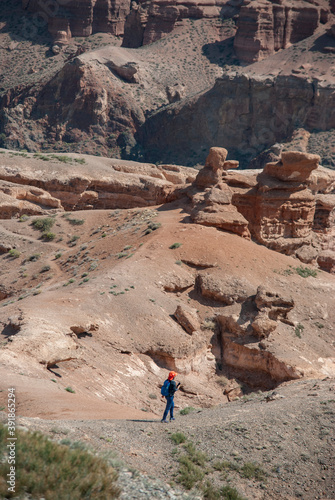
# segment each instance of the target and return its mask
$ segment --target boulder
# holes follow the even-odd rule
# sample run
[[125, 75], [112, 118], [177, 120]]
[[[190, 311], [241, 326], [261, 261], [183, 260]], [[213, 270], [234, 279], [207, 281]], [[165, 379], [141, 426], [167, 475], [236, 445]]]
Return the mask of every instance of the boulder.
[[191, 308], [187, 308], [184, 306], [178, 305], [174, 315], [179, 324], [182, 326], [187, 333], [191, 334], [195, 331], [200, 330], [200, 323], [198, 315], [196, 309]]
[[221, 274], [217, 272], [202, 272], [198, 274], [196, 282], [197, 287], [203, 296], [222, 303], [229, 305], [233, 304], [235, 302], [243, 302], [250, 296], [253, 294], [253, 286], [245, 279], [241, 279], [225, 275], [227, 274]]

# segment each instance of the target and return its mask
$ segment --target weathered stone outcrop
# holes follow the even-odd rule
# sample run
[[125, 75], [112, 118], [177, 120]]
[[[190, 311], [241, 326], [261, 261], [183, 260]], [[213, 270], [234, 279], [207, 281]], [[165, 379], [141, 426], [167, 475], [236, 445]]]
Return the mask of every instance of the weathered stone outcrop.
[[202, 296], [227, 305], [233, 304], [236, 302], [244, 302], [253, 293], [253, 289], [246, 279], [239, 279], [219, 272], [216, 270], [212, 272], [208, 271], [199, 273], [197, 278], [196, 285]]
[[196, 308], [187, 308], [184, 306], [178, 305], [174, 315], [179, 324], [183, 327], [186, 332], [190, 334], [200, 329], [200, 323]]
[[[240, 161], [242, 168], [247, 167], [251, 159], [274, 144], [284, 142], [287, 137], [291, 137], [297, 123], [307, 130], [319, 129], [324, 131], [335, 128], [335, 97], [334, 86], [316, 79], [312, 81], [298, 75], [258, 76], [251, 76], [241, 71], [227, 73], [217, 80], [213, 88], [208, 91], [183, 101], [171, 104], [168, 109], [153, 114], [140, 129], [141, 143], [152, 160], [166, 161], [172, 157], [177, 164], [195, 164], [188, 159], [193, 155], [199, 162], [204, 162], [206, 157], [205, 147], [209, 148], [215, 145], [224, 147], [228, 145], [231, 157]], [[157, 147], [160, 152], [157, 156]]]
[[[51, 155], [45, 155], [44, 160], [38, 159], [32, 155], [26, 155], [24, 165], [17, 161], [15, 156], [3, 155], [0, 170], [0, 207], [2, 218], [9, 218], [15, 215], [26, 214], [40, 214], [46, 210], [58, 208], [69, 210], [77, 209], [124, 208], [155, 205], [176, 199], [179, 195], [179, 188], [185, 186], [186, 179], [194, 179], [195, 175], [186, 168], [175, 166], [176, 170], [174, 180], [166, 180], [164, 168], [153, 165], [104, 158], [86, 157], [86, 160], [72, 156], [74, 165], [70, 169]], [[66, 159], [71, 162], [71, 156]], [[169, 168], [166, 175], [169, 177]], [[79, 167], [78, 162], [83, 164]]]
[[238, 162], [234, 161], [225, 161], [228, 153], [226, 149], [214, 147], [211, 148], [204, 168], [200, 170], [194, 182], [194, 186], [199, 189], [205, 189], [192, 195], [193, 209], [191, 213], [192, 220], [199, 224], [212, 226], [232, 232], [244, 237], [250, 238], [247, 221], [232, 203], [232, 190], [222, 181], [227, 174], [226, 170], [238, 167]]
[[278, 320], [287, 321], [287, 314], [294, 308], [294, 300], [290, 297], [283, 297], [283, 295], [277, 292], [270, 290], [268, 290], [263, 286], [258, 287], [255, 299], [255, 304], [258, 310], [257, 314], [251, 325], [253, 332], [258, 338], [266, 338], [276, 329]]
[[293, 43], [297, 42], [312, 35], [321, 23], [327, 22], [330, 14], [330, 9], [329, 2], [322, 0], [317, 0], [312, 2], [297, 0], [282, 0], [278, 1], [264, 0], [255, 0], [257, 1], [246, 0], [241, 7], [238, 20], [238, 30], [234, 42], [234, 46], [236, 54], [242, 61], [251, 62], [257, 61], [266, 57], [281, 49], [285, 49]]
[[183, 19], [220, 18], [223, 9], [227, 17], [234, 15], [238, 10], [240, 2], [230, 2], [226, 0], [194, 0], [190, 2], [186, 0], [174, 0], [167, 2], [164, 0], [153, 0], [149, 1], [141, 0], [138, 2], [132, 1], [130, 12], [126, 19], [123, 43], [124, 47], [134, 48], [152, 43], [160, 39], [170, 32], [172, 32], [176, 25], [181, 23]]
[[279, 162], [267, 164], [262, 174], [258, 175], [258, 186], [252, 209], [253, 213], [248, 214], [249, 225], [252, 235], [260, 242], [271, 248], [291, 255], [296, 249], [305, 245], [313, 245], [313, 234], [312, 230], [315, 211], [315, 197], [308, 187], [307, 182], [311, 172], [318, 167], [319, 156], [297, 152], [283, 152]]
[[232, 373], [243, 374], [243, 379], [251, 385], [255, 387], [269, 388], [273, 387], [282, 382], [301, 378], [303, 375], [300, 370], [278, 359], [270, 352], [248, 347], [232, 341], [225, 341], [223, 347], [223, 354], [222, 361], [232, 369]]
[[[223, 366], [228, 367], [231, 374], [255, 387], [270, 388], [281, 382], [302, 377], [302, 373], [293, 366], [289, 365], [267, 349], [264, 343], [258, 341], [274, 336], [277, 329], [282, 327], [283, 322], [293, 327], [287, 316], [294, 306], [294, 302], [291, 297], [263, 286], [259, 286], [255, 295], [249, 291], [249, 296], [240, 301], [240, 304], [228, 305], [225, 312], [216, 316], [216, 320], [219, 331], [218, 337], [219, 341], [219, 348], [216, 352], [218, 360]], [[233, 282], [230, 292], [233, 299]]]
[[74, 0], [41, 2], [37, 0], [22, 0], [23, 8], [31, 12], [36, 13], [43, 19], [47, 20], [50, 32], [57, 43], [66, 43], [71, 36], [87, 36], [97, 32], [103, 32], [110, 33], [114, 35], [122, 35], [124, 31], [124, 25], [126, 17], [130, 10], [130, 6], [129, 1], [121, 0]]
[[[333, 264], [330, 265], [330, 255], [333, 250], [332, 237], [334, 231], [335, 209], [335, 175], [332, 171], [319, 167], [320, 156], [298, 151], [284, 151], [277, 162], [268, 163], [262, 172], [257, 171], [251, 176], [249, 171], [244, 174], [230, 170], [224, 170], [226, 166], [233, 167], [236, 162], [226, 161], [227, 151], [222, 148], [212, 148], [205, 166], [200, 172], [188, 193], [193, 205], [191, 212], [192, 220], [197, 223], [217, 227], [247, 237], [252, 237], [269, 248], [290, 255], [294, 255], [305, 263], [317, 263], [328, 270], [333, 268]], [[264, 325], [264, 320], [258, 319], [258, 323]]]

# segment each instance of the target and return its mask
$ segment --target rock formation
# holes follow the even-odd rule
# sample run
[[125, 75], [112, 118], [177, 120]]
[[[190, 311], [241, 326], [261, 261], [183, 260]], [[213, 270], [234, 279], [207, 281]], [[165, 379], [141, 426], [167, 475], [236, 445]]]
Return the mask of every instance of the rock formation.
[[329, 2], [325, 0], [310, 1], [284, 0], [277, 1], [273, 0], [259, 0], [255, 1], [247, 0], [242, 4], [238, 19], [238, 28], [234, 42], [234, 47], [237, 55], [240, 60], [248, 62], [252, 62], [257, 61], [266, 57], [281, 49], [285, 49], [293, 43], [297, 42], [306, 38], [313, 34], [320, 24], [328, 21], [330, 13], [330, 9]]
[[246, 168], [250, 160], [261, 152], [275, 144], [284, 142], [286, 138], [291, 137], [297, 123], [307, 130], [319, 129], [324, 131], [335, 128], [335, 99], [334, 86], [318, 79], [312, 81], [298, 75], [258, 76], [250, 75], [240, 70], [227, 73], [217, 80], [213, 88], [184, 101], [173, 103], [166, 109], [158, 111], [147, 119], [140, 129], [141, 142], [151, 160], [170, 161], [171, 156], [177, 164], [195, 164], [189, 158], [195, 157], [202, 163], [205, 159], [204, 146], [210, 147], [214, 145], [222, 146], [229, 145], [229, 150], [232, 157], [238, 159], [242, 168]]
[[124, 47], [134, 48], [152, 43], [160, 39], [173, 30], [184, 19], [219, 18], [223, 8], [226, 16], [231, 16], [236, 13], [241, 2], [222, 0], [195, 0], [191, 2], [174, 0], [171, 2], [166, 2], [161, 0], [141, 1], [137, 2], [133, 1], [131, 5], [131, 10], [126, 20], [124, 37], [123, 42]]
[[[155, 205], [180, 196], [177, 191], [195, 179], [195, 173], [186, 168], [175, 166], [174, 176], [170, 176], [170, 170], [165, 171], [163, 166], [157, 167], [153, 165], [117, 160], [100, 159], [92, 157], [87, 157], [86, 166], [82, 165], [76, 168], [76, 159], [82, 164], [82, 160], [74, 155], [71, 170], [54, 156], [45, 156], [44, 160], [31, 156], [26, 155], [27, 161], [24, 167], [18, 166], [15, 157], [9, 155], [7, 166], [0, 166], [0, 202], [1, 218], [9, 218], [16, 215], [27, 214], [40, 214], [46, 210], [55, 208], [69, 210], [78, 209], [121, 208]], [[67, 157], [69, 163], [72, 157]]]
[[23, 8], [33, 13], [48, 22], [49, 30], [54, 38], [55, 42], [59, 44], [66, 43], [71, 36], [88, 36], [93, 33], [100, 32], [110, 33], [114, 35], [122, 35], [124, 31], [124, 25], [126, 17], [130, 9], [129, 1], [121, 0], [62, 0], [58, 2], [54, 0], [43, 2], [35, 0], [22, 0]]
[[252, 174], [223, 170], [227, 168], [236, 167], [236, 161], [226, 161], [227, 151], [223, 148], [212, 148], [206, 162], [205, 166], [198, 174], [192, 188], [188, 192], [193, 204], [191, 215], [194, 222], [226, 230], [247, 238], [251, 235], [255, 240], [271, 249], [290, 255], [295, 255], [304, 263], [317, 263], [326, 270], [334, 269], [335, 259], [332, 237], [334, 230], [335, 208], [335, 173], [319, 166], [320, 156], [296, 151], [282, 152], [279, 161], [266, 164], [263, 172], [256, 171]]
[[236, 208], [232, 203], [232, 192], [228, 186], [223, 182], [226, 171], [231, 168], [237, 168], [239, 162], [229, 161], [225, 161], [228, 153], [226, 149], [213, 147], [210, 151], [206, 161], [205, 167], [199, 171], [194, 184], [201, 192], [195, 193], [192, 197], [193, 209], [191, 215], [193, 221], [200, 224], [213, 226], [233, 232], [247, 238], [250, 237], [247, 220], [238, 212]]

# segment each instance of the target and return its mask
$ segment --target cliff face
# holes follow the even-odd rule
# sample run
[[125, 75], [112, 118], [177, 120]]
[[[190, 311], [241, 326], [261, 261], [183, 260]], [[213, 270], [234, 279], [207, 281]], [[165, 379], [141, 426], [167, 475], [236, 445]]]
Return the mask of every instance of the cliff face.
[[241, 8], [238, 20], [238, 29], [234, 42], [234, 46], [236, 53], [240, 60], [248, 62], [254, 62], [262, 59], [281, 49], [285, 49], [293, 43], [300, 41], [312, 35], [320, 24], [328, 21], [330, 14], [330, 1], [318, 0], [311, 2], [307, 1], [285, 0], [258, 0], [254, 1], [246, 0], [243, 4]]
[[162, 0], [153, 0], [149, 1], [132, 2], [131, 11], [126, 20], [123, 46], [133, 48], [152, 43], [160, 39], [173, 30], [178, 23], [187, 18], [193, 19], [210, 18], [219, 18], [222, 14], [229, 17], [237, 12], [242, 0], [232, 2], [225, 0], [195, 0], [191, 2], [174, 0], [170, 2]]
[[266, 148], [290, 136], [298, 123], [306, 129], [326, 130], [335, 127], [335, 100], [334, 87], [318, 80], [310, 81], [300, 76], [254, 77], [241, 73], [230, 73], [217, 80], [215, 86], [209, 91], [182, 102], [170, 106], [147, 120], [142, 129], [142, 141], [148, 153], [154, 155], [154, 148], [160, 148], [161, 157], [173, 155], [177, 163], [187, 154], [191, 165], [192, 157], [197, 157], [204, 161], [202, 150], [214, 144], [224, 147], [228, 145], [233, 155], [245, 167], [250, 159]]
[[122, 35], [124, 30], [124, 24], [126, 17], [130, 10], [130, 0], [62, 0], [58, 2], [41, 2], [37, 0], [22, 0], [23, 8], [31, 12], [48, 21], [49, 30], [55, 39], [65, 41], [72, 36], [87, 36], [97, 32], [106, 32], [115, 35]]

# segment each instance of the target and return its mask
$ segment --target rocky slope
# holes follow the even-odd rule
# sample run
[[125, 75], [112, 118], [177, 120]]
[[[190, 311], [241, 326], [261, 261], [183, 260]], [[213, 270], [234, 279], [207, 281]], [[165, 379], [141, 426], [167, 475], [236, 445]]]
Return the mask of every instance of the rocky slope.
[[[113, 45], [77, 55], [98, 39], [87, 37], [86, 42], [69, 45], [65, 51], [48, 58], [48, 66], [42, 63], [38, 70], [27, 59], [28, 75], [17, 74], [10, 57], [6, 59], [6, 70], [0, 108], [0, 145], [32, 151], [41, 150], [72, 151], [109, 156], [189, 165], [204, 164], [208, 149], [214, 145], [227, 147], [243, 168], [247, 167], [250, 161], [278, 142], [290, 142], [293, 135], [302, 128], [311, 135], [304, 151], [321, 154], [323, 165], [335, 166], [334, 123], [332, 96], [335, 83], [332, 61], [335, 40], [332, 35], [331, 20], [326, 25], [320, 24], [311, 36], [244, 68], [239, 68], [233, 47], [236, 28], [232, 19], [222, 20], [207, 18], [192, 20], [185, 17], [182, 24], [176, 22], [174, 29], [162, 39], [138, 49], [119, 47], [120, 41], [112, 40]], [[320, 14], [322, 4], [308, 4]], [[24, 78], [25, 84], [13, 88], [14, 84]], [[273, 8], [283, 8], [284, 4], [271, 4]], [[182, 59], [176, 56], [181, 50], [184, 55]], [[138, 9], [146, 8], [149, 4], [141, 4]], [[160, 30], [150, 29], [151, 36]], [[206, 4], [205, 9], [212, 9], [212, 4]], [[12, 47], [13, 55], [20, 49]], [[177, 7], [183, 12], [183, 3]], [[242, 8], [257, 4], [252, 2]], [[300, 32], [297, 27], [292, 33]]]
[[[334, 416], [334, 387], [332, 379], [310, 380], [284, 384], [273, 393], [256, 393], [226, 405], [204, 409], [197, 406], [187, 415], [180, 414], [179, 395], [176, 396], [176, 421], [164, 426], [159, 423], [159, 418], [152, 418], [143, 412], [140, 419], [135, 413], [127, 420], [115, 419], [112, 413], [105, 419], [93, 420], [72, 420], [65, 416], [61, 419], [42, 419], [20, 416], [19, 423], [25, 429], [42, 431], [55, 441], [65, 443], [74, 442], [102, 454], [112, 456], [112, 465], [118, 469], [122, 500], [168, 500], [201, 500], [206, 498], [199, 483], [189, 491], [181, 491], [179, 468], [179, 457], [186, 454], [185, 443], [176, 445], [172, 438], [178, 433], [186, 438], [188, 443], [193, 443], [197, 451], [205, 454], [205, 465], [199, 469], [206, 473], [201, 485], [209, 483], [214, 491], [219, 487], [226, 486], [237, 489], [240, 498], [251, 500], [285, 500], [289, 499], [322, 500], [334, 498], [334, 459], [332, 455]], [[77, 394], [69, 394], [68, 400], [79, 399]], [[5, 420], [5, 413], [0, 414]], [[257, 467], [253, 474], [253, 467]]]
[[189, 166], [198, 161], [204, 162], [206, 153], [201, 150], [207, 146], [216, 145], [229, 148], [233, 158], [239, 160], [244, 169], [253, 157], [275, 143], [288, 141], [296, 129], [302, 127], [308, 131], [327, 131], [328, 145], [333, 152], [334, 106], [327, 106], [332, 102], [335, 82], [331, 62], [331, 55], [322, 51], [325, 46], [333, 43], [332, 39], [322, 31], [302, 42], [263, 61], [252, 64], [245, 68], [226, 72], [216, 82], [212, 89], [171, 105], [166, 109], [157, 111], [147, 119], [140, 132], [143, 145], [148, 157], [156, 160], [155, 151], [163, 151], [161, 159], [172, 158], [178, 163], [183, 163], [186, 150]]
[[[316, 277], [304, 278], [296, 274], [299, 267], [294, 259], [259, 246], [248, 239], [261, 228], [262, 244], [287, 252], [309, 246], [315, 208], [304, 214], [311, 199], [302, 179], [300, 189], [308, 201], [292, 196], [290, 183], [286, 200], [282, 199], [283, 218], [274, 231], [274, 223], [278, 216], [278, 202], [271, 205], [265, 203], [266, 213], [259, 211], [260, 220], [249, 218], [243, 198], [250, 199], [250, 177], [228, 171], [225, 177], [211, 155], [206, 168], [195, 177], [185, 167], [161, 167], [72, 155], [63, 167], [64, 158], [39, 158], [5, 153], [1, 159], [1, 245], [3, 277], [1, 295], [3, 335], [2, 362], [11, 370], [19, 370], [48, 382], [51, 373], [72, 383], [85, 398], [102, 378], [106, 381], [97, 392], [111, 402], [156, 410], [156, 402], [131, 396], [131, 374], [138, 374], [145, 386], [159, 383], [165, 369], [175, 369], [186, 376], [184, 400], [196, 398], [204, 404], [222, 399], [223, 395], [215, 381], [218, 367], [245, 382], [251, 387], [272, 388], [280, 382], [306, 376], [332, 374], [331, 339], [333, 277], [327, 273], [308, 272]], [[48, 216], [51, 226], [37, 235], [33, 225], [37, 215]], [[308, 162], [315, 168], [315, 158], [301, 158], [297, 152], [300, 163], [295, 161], [293, 171], [301, 170], [301, 177]], [[212, 187], [203, 185], [207, 170], [214, 167], [219, 182]], [[276, 167], [289, 176], [289, 154]], [[321, 170], [317, 184], [324, 189], [332, 185]], [[211, 204], [204, 208], [201, 201], [201, 191], [204, 197], [211, 193]], [[244, 212], [244, 233], [238, 232], [236, 220], [243, 219]], [[264, 181], [260, 181], [256, 198], [262, 196]], [[159, 209], [137, 208], [164, 203]], [[289, 226], [286, 216], [290, 211], [295, 214]], [[281, 249], [281, 236], [286, 226], [285, 244]], [[212, 388], [203, 392], [208, 380], [213, 380]], [[269, 178], [270, 164], [260, 179]], [[313, 340], [317, 327], [320, 331], [318, 341]], [[219, 232], [214, 227], [221, 227], [230, 232]], [[63, 210], [80, 210], [74, 215]], [[312, 300], [317, 305], [310, 310]], [[174, 199], [174, 205], [165, 204]], [[302, 330], [304, 343], [300, 340]]]
[[197, 0], [190, 2], [174, 1], [167, 4], [163, 1], [157, 0], [148, 1], [132, 2], [130, 13], [126, 19], [123, 46], [128, 47], [138, 47], [152, 43], [160, 39], [172, 31], [186, 19], [215, 18], [220, 23], [222, 18], [231, 18], [239, 12], [239, 8], [243, 0], [232, 1], [228, 0]]

